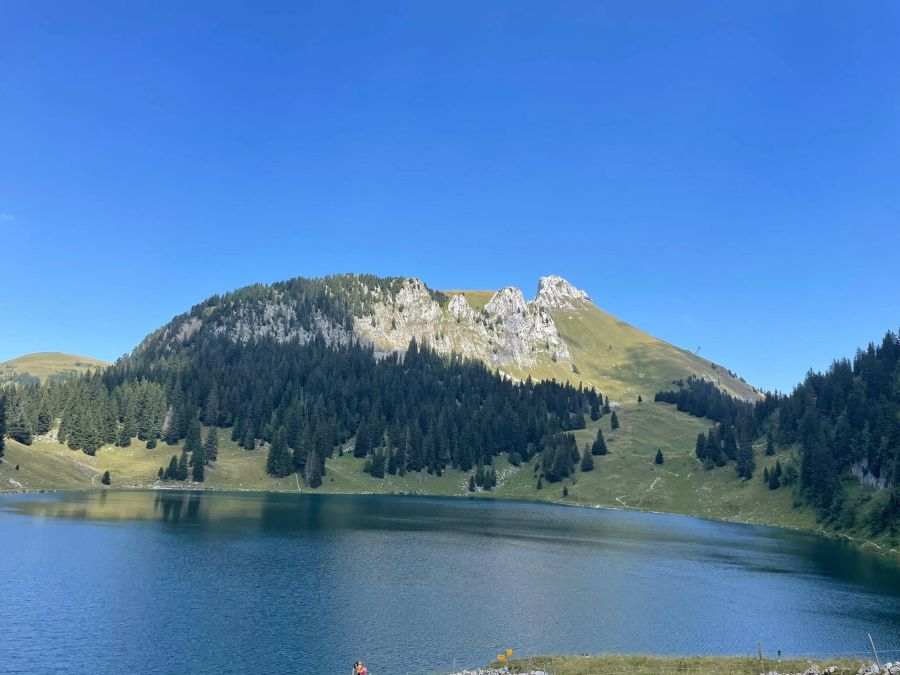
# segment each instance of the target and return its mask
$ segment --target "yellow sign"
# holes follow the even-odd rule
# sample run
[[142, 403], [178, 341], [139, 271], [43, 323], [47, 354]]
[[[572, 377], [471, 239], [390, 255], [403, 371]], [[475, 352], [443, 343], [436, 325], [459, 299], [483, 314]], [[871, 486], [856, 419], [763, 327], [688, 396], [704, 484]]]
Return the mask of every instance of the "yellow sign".
[[506, 654], [501, 654], [497, 656], [498, 660], [503, 661], [506, 659]]
[[507, 649], [506, 651], [506, 655], [509, 656], [510, 656], [513, 654], [513, 650], [511, 649]]

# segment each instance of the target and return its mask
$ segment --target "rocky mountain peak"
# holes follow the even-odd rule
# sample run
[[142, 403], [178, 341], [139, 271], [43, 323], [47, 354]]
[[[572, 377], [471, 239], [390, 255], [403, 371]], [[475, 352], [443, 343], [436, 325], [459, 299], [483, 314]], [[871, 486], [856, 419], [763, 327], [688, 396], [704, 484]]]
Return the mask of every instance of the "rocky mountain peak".
[[528, 307], [523, 294], [521, 290], [511, 286], [507, 286], [496, 292], [489, 302], [485, 306], [485, 310], [490, 314], [500, 316], [507, 316], [513, 314], [524, 314]]
[[537, 295], [534, 302], [544, 310], [561, 309], [576, 309], [581, 302], [592, 302], [587, 293], [577, 288], [568, 281], [557, 275], [552, 275], [539, 278]]

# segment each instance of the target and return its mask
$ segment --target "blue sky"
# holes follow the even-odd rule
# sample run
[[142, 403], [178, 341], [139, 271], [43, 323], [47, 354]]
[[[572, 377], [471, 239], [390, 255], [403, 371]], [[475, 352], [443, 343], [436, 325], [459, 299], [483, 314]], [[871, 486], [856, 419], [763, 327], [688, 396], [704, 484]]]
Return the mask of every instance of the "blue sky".
[[43, 3], [9, 0], [0, 6], [0, 252], [2, 263], [0, 360], [33, 351], [58, 350], [110, 359], [129, 351], [147, 332], [211, 294], [259, 281], [350, 271], [419, 276], [435, 288], [494, 288], [513, 283], [532, 296], [538, 276], [556, 272], [588, 291], [601, 307], [646, 330], [726, 365], [761, 387], [788, 390], [806, 373], [900, 325], [900, 4], [889, 2], [477, 2]]

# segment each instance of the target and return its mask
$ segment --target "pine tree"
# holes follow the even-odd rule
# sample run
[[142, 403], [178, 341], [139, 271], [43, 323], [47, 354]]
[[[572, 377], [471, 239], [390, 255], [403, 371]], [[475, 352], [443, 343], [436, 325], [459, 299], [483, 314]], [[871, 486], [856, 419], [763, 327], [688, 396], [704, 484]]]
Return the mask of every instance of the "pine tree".
[[208, 429], [204, 447], [204, 452], [207, 465], [217, 462], [218, 450], [218, 436], [217, 427], [213, 426]]
[[305, 480], [309, 488], [316, 488], [320, 486], [322, 482], [322, 470], [318, 454], [314, 449], [309, 452], [306, 462], [306, 473]]
[[6, 408], [5, 397], [0, 396], [0, 459], [5, 455], [5, 439], [7, 430], [6, 419]]
[[776, 469], [769, 473], [768, 480], [766, 480], [767, 485], [770, 490], [774, 490], [779, 488], [781, 484], [779, 466], [776, 466]]
[[769, 473], [768, 467], [764, 468], [763, 478], [763, 482], [764, 484], [768, 484], [770, 476]]
[[773, 456], [775, 453], [774, 441], [771, 433], [767, 435], [767, 440], [765, 452], [765, 456]]
[[256, 449], [256, 444], [255, 437], [252, 425], [248, 423], [244, 437], [242, 443], [242, 447], [246, 450], [251, 451]]
[[615, 411], [613, 411], [611, 416], [610, 423], [611, 429], [614, 430], [618, 429], [620, 425], [617, 415]]
[[582, 472], [586, 472], [594, 470], [594, 465], [593, 458], [591, 450], [586, 446], [582, 454], [581, 465], [580, 467]]
[[176, 480], [183, 481], [187, 480], [189, 474], [188, 469], [188, 458], [186, 453], [183, 449], [178, 461], [176, 473]]
[[706, 456], [706, 438], [704, 434], [700, 433], [698, 435], [695, 447], [695, 454], [698, 459], [703, 460]]
[[206, 457], [204, 449], [200, 444], [191, 455], [192, 479], [195, 482], [203, 482], [205, 477]]
[[197, 416], [193, 415], [190, 419], [187, 429], [187, 433], [184, 444], [184, 451], [192, 454], [201, 449], [201, 432], [199, 420]]
[[543, 486], [542, 478], [539, 478], [537, 483], [536, 488], [538, 490], [542, 490]]
[[102, 476], [101, 481], [103, 485], [109, 486], [111, 482], [110, 472], [107, 469]]
[[642, 396], [639, 394], [637, 398], [637, 403], [640, 404], [643, 402]]
[[563, 495], [563, 498], [569, 497], [568, 496], [569, 493], [568, 488], [566, 484], [563, 488], [562, 497]]
[[591, 451], [591, 455], [599, 456], [606, 455], [608, 451], [602, 431], [602, 429], [598, 429], [597, 436], [592, 446]]
[[610, 404], [608, 396], [606, 396], [605, 398], [604, 396], [603, 414], [609, 414], [611, 410]]
[[160, 467], [158, 473], [158, 480], [163, 480], [165, 477], [165, 472], [163, 468], [164, 467]]
[[736, 466], [736, 470], [739, 476], [745, 480], [751, 480], [755, 467], [755, 462], [753, 449], [749, 440], [745, 436], [741, 441], [737, 451]]
[[397, 453], [392, 451], [391, 451], [389, 456], [387, 468], [387, 473], [391, 475], [396, 475], [398, 467], [397, 458]]
[[476, 490], [475, 478], [474, 475], [470, 475], [468, 483], [468, 491], [471, 492], [475, 492]]
[[176, 480], [178, 473], [178, 459], [174, 454], [171, 458], [168, 466], [164, 473], [164, 480]]
[[266, 469], [269, 474], [278, 477], [284, 477], [293, 472], [293, 467], [292, 458], [287, 443], [287, 435], [284, 427], [279, 427], [269, 448]]
[[659, 448], [658, 447], [657, 452], [655, 458], [655, 464], [660, 465], [664, 464], [664, 459], [663, 454]]

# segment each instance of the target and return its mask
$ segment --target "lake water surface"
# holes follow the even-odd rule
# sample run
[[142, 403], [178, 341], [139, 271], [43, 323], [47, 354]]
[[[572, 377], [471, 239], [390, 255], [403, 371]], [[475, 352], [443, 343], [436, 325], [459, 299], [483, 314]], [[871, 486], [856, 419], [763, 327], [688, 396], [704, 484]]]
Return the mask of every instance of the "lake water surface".
[[886, 650], [900, 648], [900, 568], [893, 562], [826, 539], [776, 529], [717, 523], [684, 517], [493, 501], [377, 496], [326, 496], [158, 491], [109, 491], [0, 496], [0, 672], [346, 673], [356, 658], [365, 659], [374, 675], [430, 672], [486, 663], [507, 646], [521, 654], [621, 652], [750, 654], [761, 641], [766, 652], [865, 652], [869, 631]]

